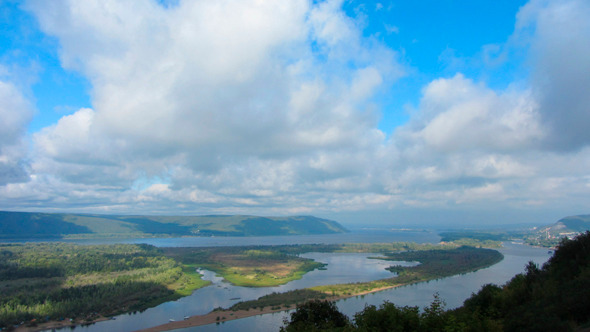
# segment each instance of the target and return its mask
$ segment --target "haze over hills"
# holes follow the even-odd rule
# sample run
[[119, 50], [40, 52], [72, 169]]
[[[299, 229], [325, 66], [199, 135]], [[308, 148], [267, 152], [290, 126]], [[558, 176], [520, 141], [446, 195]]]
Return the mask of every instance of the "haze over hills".
[[0, 238], [106, 238], [172, 236], [259, 236], [282, 235], [325, 234], [348, 232], [345, 228], [335, 221], [309, 216], [268, 217], [237, 215], [179, 216], [134, 216], [114, 215], [18, 212], [0, 211]]
[[552, 225], [542, 229], [543, 231], [546, 230], [550, 231], [552, 233], [575, 232], [582, 232], [590, 230], [590, 214], [585, 215], [569, 216], [561, 219]]
[[586, 214], [587, 215], [575, 215], [562, 218], [553, 224], [547, 226], [534, 228], [532, 232], [525, 236], [525, 240], [528, 244], [549, 247], [556, 247], [564, 237], [571, 239], [587, 231], [590, 231], [590, 215]]
[[556, 237], [568, 235], [581, 233], [590, 230], [590, 214], [585, 215], [578, 215], [565, 217], [559, 220], [555, 223], [551, 225], [545, 227], [539, 228], [537, 232], [544, 234], [550, 237]]

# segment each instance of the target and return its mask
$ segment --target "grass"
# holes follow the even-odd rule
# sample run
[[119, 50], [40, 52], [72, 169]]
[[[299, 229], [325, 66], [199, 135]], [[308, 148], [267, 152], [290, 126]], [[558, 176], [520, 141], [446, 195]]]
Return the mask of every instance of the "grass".
[[301, 279], [305, 273], [324, 266], [324, 264], [315, 262], [308, 262], [290, 261], [285, 263], [268, 264], [264, 266], [260, 266], [255, 268], [233, 267], [225, 267], [220, 273], [223, 278], [235, 285], [239, 286], [254, 287], [268, 287], [281, 285], [291, 281]]
[[169, 285], [169, 289], [174, 290], [178, 295], [183, 296], [187, 296], [191, 294], [195, 290], [206, 286], [212, 283], [207, 280], [203, 280], [201, 275], [196, 271], [197, 267], [193, 265], [183, 265], [182, 267], [183, 277], [178, 280], [174, 283]]
[[[244, 310], [262, 308], [270, 306], [275, 308], [279, 307], [289, 308], [293, 305], [314, 299], [350, 297], [389, 288], [436, 279], [462, 273], [470, 272], [490, 266], [500, 261], [503, 257], [500, 253], [494, 250], [468, 247], [438, 246], [437, 250], [428, 249], [430, 245], [420, 247], [424, 250], [391, 253], [382, 259], [396, 261], [403, 261], [408, 260], [419, 261], [423, 264], [409, 267], [395, 266], [390, 269], [397, 271], [398, 276], [374, 281], [320, 286], [282, 293], [273, 293], [252, 301], [240, 302], [233, 306], [228, 310]], [[372, 247], [385, 248], [380, 244]], [[346, 246], [350, 249], [358, 246]]]
[[215, 272], [229, 282], [237, 286], [256, 287], [267, 287], [281, 285], [291, 281], [301, 279], [305, 273], [324, 266], [324, 264], [308, 259], [298, 257], [293, 254], [287, 254], [275, 249], [244, 247], [222, 248], [165, 248], [164, 251], [166, 255], [185, 264], [206, 269]]
[[161, 303], [189, 295], [196, 289], [206, 286], [209, 282], [202, 279], [195, 266], [182, 264], [162, 254], [159, 249], [145, 245], [110, 245], [88, 246], [60, 243], [38, 244], [0, 245], [0, 328], [24, 321], [54, 319], [61, 317], [71, 317], [78, 320], [93, 320], [96, 315], [108, 316], [136, 310], [143, 310]]

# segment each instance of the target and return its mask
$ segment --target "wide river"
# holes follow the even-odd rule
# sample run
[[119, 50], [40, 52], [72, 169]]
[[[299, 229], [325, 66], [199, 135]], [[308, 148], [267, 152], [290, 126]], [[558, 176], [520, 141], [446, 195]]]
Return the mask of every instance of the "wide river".
[[[375, 280], [393, 276], [385, 268], [396, 263], [366, 258], [376, 254], [328, 253], [309, 253], [301, 255], [328, 264], [326, 270], [316, 270], [305, 274], [302, 278], [277, 287], [254, 288], [233, 286], [211, 272], [205, 270], [201, 271], [205, 279], [212, 281], [212, 285], [196, 290], [192, 295], [151, 308], [141, 313], [119, 315], [113, 320], [101, 322], [85, 327], [76, 327], [76, 331], [131, 331], [167, 323], [170, 319], [179, 320], [186, 316], [205, 314], [218, 307], [228, 307], [237, 302], [254, 299], [273, 292], [281, 292], [318, 285]], [[516, 274], [523, 272], [526, 264], [531, 261], [541, 265], [550, 257], [547, 250], [508, 242], [500, 250], [505, 258], [498, 264], [475, 272], [341, 300], [336, 303], [340, 310], [351, 317], [368, 304], [379, 305], [385, 301], [389, 301], [399, 305], [407, 305], [423, 307], [429, 305], [433, 299], [433, 294], [438, 293], [446, 303], [446, 308], [453, 308], [462, 305], [463, 301], [487, 283], [503, 284]], [[428, 232], [365, 230], [343, 234], [327, 235], [233, 238], [192, 238], [136, 239], [116, 241], [127, 243], [147, 243], [161, 247], [181, 246], [194, 247], [217, 246], [329, 243], [382, 242], [404, 241], [422, 243], [436, 243], [441, 239], [436, 233]], [[278, 331], [284, 318], [288, 318], [288, 311], [274, 314], [261, 315], [222, 323], [183, 329], [187, 331]], [[105, 241], [75, 241], [83, 243], [108, 243]], [[398, 262], [410, 265], [415, 262]]]

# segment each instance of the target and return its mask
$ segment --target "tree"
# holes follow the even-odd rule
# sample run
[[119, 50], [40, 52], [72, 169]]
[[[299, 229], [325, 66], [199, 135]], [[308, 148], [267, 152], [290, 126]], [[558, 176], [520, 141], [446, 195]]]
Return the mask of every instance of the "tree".
[[399, 307], [392, 303], [387, 301], [385, 301], [378, 309], [373, 305], [366, 306], [364, 310], [356, 314], [355, 315], [355, 324], [359, 331], [389, 332], [420, 331], [420, 311], [418, 307], [411, 307], [409, 306]]
[[318, 300], [313, 300], [297, 306], [296, 312], [291, 313], [291, 321], [284, 320], [285, 327], [281, 327], [281, 332], [304, 331], [335, 331], [342, 330], [350, 326], [350, 323], [348, 317], [340, 312], [337, 308], [334, 302]]

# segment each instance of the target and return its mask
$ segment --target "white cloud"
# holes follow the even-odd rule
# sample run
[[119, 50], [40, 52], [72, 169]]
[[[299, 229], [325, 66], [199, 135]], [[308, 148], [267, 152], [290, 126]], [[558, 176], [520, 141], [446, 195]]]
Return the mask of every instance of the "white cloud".
[[9, 183], [27, 181], [28, 177], [25, 160], [26, 154], [26, 144], [23, 139], [25, 134], [26, 127], [33, 116], [33, 111], [32, 107], [19, 90], [18, 88], [9, 82], [0, 81], [0, 186]]
[[[587, 5], [580, 1], [532, 1], [520, 11], [514, 36], [530, 57], [532, 77], [499, 90], [460, 74], [428, 82], [408, 123], [397, 128], [388, 139], [378, 128], [380, 107], [375, 97], [407, 72], [399, 63], [398, 54], [374, 38], [363, 36], [363, 24], [345, 15], [341, 1], [224, 1], [202, 2], [188, 1], [164, 8], [153, 1], [32, 1], [25, 6], [37, 17], [44, 32], [59, 39], [62, 66], [81, 72], [92, 83], [92, 109], [81, 109], [33, 135], [34, 147], [31, 158], [31, 182], [0, 185], [4, 206], [75, 208], [91, 211], [138, 213], [225, 213], [278, 214], [379, 209], [424, 208], [551, 206], [584, 207], [589, 189], [588, 108], [588, 40]], [[494, 66], [511, 56], [504, 46], [482, 45], [482, 52]], [[19, 141], [30, 115], [6, 114], [17, 122], [15, 134], [5, 131], [7, 143]], [[399, 28], [392, 26], [386, 30], [396, 34]]]
[[[373, 102], [375, 93], [401, 76], [403, 71], [396, 58], [396, 53], [374, 40], [364, 38], [357, 23], [342, 12], [340, 0], [312, 4], [307, 1], [273, 2], [250, 1], [186, 2], [165, 9], [150, 1], [125, 3], [114, 1], [62, 1], [51, 4], [31, 0], [26, 6], [38, 19], [43, 31], [58, 38], [61, 46], [60, 58], [64, 67], [82, 72], [92, 83], [92, 109], [82, 109], [34, 135], [35, 151], [34, 171], [71, 184], [114, 187], [122, 194], [114, 205], [123, 208], [137, 196], [144, 205], [155, 201], [156, 191], [133, 187], [137, 181], [146, 178], [166, 178], [169, 191], [159, 191], [156, 196], [169, 204], [180, 202], [189, 209], [192, 204], [247, 205], [280, 206], [316, 204], [305, 201], [315, 193], [342, 189], [359, 193], [374, 185], [364, 177], [385, 137], [376, 127], [379, 115]], [[360, 182], [364, 183], [360, 189], [353, 189]]]
[[516, 35], [530, 44], [530, 61], [533, 67], [531, 81], [531, 85], [540, 105], [539, 109], [544, 123], [550, 131], [546, 145], [552, 149], [565, 150], [578, 149], [590, 143], [590, 92], [590, 31], [590, 2], [583, 0], [547, 1], [543, 0], [533, 0], [523, 7], [517, 16]]
[[424, 96], [421, 102], [421, 108], [427, 122], [417, 134], [423, 139], [426, 144], [439, 150], [448, 152], [461, 150], [478, 149], [493, 151], [518, 150], [534, 146], [534, 143], [542, 138], [543, 132], [537, 121], [535, 101], [526, 93], [510, 92], [499, 94], [488, 88], [476, 84], [458, 74], [450, 79], [439, 79], [429, 84], [424, 90]]

